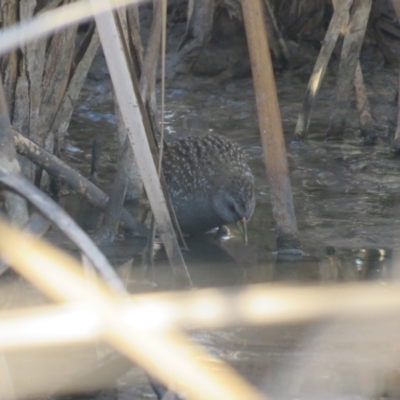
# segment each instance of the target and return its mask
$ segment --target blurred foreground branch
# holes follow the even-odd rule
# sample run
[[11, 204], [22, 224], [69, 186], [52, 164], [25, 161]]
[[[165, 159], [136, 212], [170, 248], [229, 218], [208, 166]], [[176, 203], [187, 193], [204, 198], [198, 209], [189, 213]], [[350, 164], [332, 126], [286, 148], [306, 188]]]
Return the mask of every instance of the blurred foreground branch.
[[124, 312], [129, 308], [129, 301], [113, 292], [100, 280], [94, 277], [88, 279], [77, 262], [69, 256], [40, 240], [34, 238], [14, 229], [7, 223], [0, 221], [0, 236], [8, 239], [0, 241], [0, 255], [16, 270], [49, 297], [58, 302], [80, 302], [93, 311], [95, 327], [98, 315], [100, 320], [101, 337], [120, 352], [128, 357], [165, 384], [185, 393], [192, 399], [219, 399], [244, 400], [260, 399], [264, 398], [243, 379], [227, 366], [222, 363], [216, 364], [214, 360], [200, 348], [192, 343], [183, 335], [174, 330], [154, 329], [154, 322], [147, 313], [140, 315], [128, 315]]
[[112, 288], [118, 292], [124, 292], [125, 289], [117, 274], [106, 258], [95, 245], [91, 239], [86, 234], [77, 224], [59, 205], [54, 202], [37, 188], [27, 179], [19, 175], [9, 173], [0, 166], [0, 182], [8, 188], [21, 195], [31, 203], [69, 238], [86, 256], [93, 266], [103, 277]]
[[88, 21], [94, 16], [108, 10], [112, 10], [130, 4], [140, 2], [137, 0], [97, 0], [93, 3], [89, 0], [81, 0], [44, 12], [29, 20], [2, 30], [0, 32], [0, 56], [15, 48], [21, 47], [30, 42], [45, 37], [59, 29], [67, 27], [77, 23]]
[[[239, 290], [204, 289], [195, 291], [138, 295], [131, 296], [131, 303], [121, 304], [119, 310], [125, 321], [136, 321], [143, 331], [154, 332], [174, 329], [178, 327], [185, 329], [219, 329], [242, 325], [252, 326], [263, 325], [275, 325], [291, 323], [301, 323], [330, 318], [340, 318], [361, 319], [397, 315], [400, 309], [399, 284], [384, 286], [373, 284], [350, 284], [339, 286], [335, 285], [320, 287], [289, 287], [265, 284], [248, 286]], [[78, 343], [97, 339], [102, 332], [101, 317], [95, 309], [89, 308], [82, 302], [64, 306], [43, 306], [28, 310], [6, 311], [0, 314], [0, 349], [3, 350], [59, 344]], [[32, 336], [32, 332], [39, 332], [41, 327], [44, 333]], [[59, 320], [63, 320], [62, 325], [54, 322]], [[16, 336], [17, 328], [20, 333]]]

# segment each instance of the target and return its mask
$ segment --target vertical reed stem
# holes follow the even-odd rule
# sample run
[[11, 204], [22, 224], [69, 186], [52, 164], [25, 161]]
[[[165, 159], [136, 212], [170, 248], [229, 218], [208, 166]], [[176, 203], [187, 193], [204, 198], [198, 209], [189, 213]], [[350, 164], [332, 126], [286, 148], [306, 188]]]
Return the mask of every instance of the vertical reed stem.
[[160, 236], [164, 244], [175, 277], [178, 283], [183, 286], [192, 286], [191, 279], [180, 250], [167, 207], [147, 138], [143, 117], [143, 106], [134, 88], [125, 53], [123, 43], [119, 35], [115, 20], [111, 11], [106, 11], [103, 13], [95, 16], [96, 23], [99, 30], [100, 37], [117, 98], [125, 125], [127, 128], [128, 134], [150, 204], [159, 229]]
[[306, 139], [310, 122], [310, 115], [316, 95], [318, 92], [325, 74], [327, 66], [333, 50], [335, 46], [343, 25], [348, 18], [348, 11], [354, 0], [342, 0], [336, 8], [332, 17], [327, 31], [319, 54], [309, 81], [301, 111], [298, 118], [295, 130], [295, 140], [302, 140]]
[[341, 138], [344, 134], [347, 113], [350, 103], [350, 91], [354, 84], [356, 70], [360, 52], [364, 37], [368, 21], [371, 8], [372, 0], [354, 0], [348, 28], [344, 39], [339, 69], [336, 92], [336, 102], [327, 133], [327, 138]]
[[263, 17], [263, 10], [261, 0], [242, 0], [242, 6], [245, 26], [251, 62], [262, 143], [264, 152], [271, 197], [273, 215], [276, 229], [277, 245], [278, 252], [284, 253], [288, 252], [301, 253], [301, 249], [294, 209], [285, 144], [275, 83], [265, 23]]

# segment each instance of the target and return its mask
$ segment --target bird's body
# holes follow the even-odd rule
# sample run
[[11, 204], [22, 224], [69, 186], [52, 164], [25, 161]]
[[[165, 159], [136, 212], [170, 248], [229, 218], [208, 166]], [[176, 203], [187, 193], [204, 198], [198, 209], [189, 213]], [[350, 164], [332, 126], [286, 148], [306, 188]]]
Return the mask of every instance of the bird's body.
[[169, 192], [181, 230], [188, 234], [195, 234], [207, 232], [213, 228], [240, 221], [248, 221], [253, 213], [255, 204], [254, 193], [254, 179], [243, 152], [238, 145], [220, 136], [214, 135], [207, 135], [200, 137], [192, 136], [169, 144], [165, 150], [163, 160], [163, 169]]

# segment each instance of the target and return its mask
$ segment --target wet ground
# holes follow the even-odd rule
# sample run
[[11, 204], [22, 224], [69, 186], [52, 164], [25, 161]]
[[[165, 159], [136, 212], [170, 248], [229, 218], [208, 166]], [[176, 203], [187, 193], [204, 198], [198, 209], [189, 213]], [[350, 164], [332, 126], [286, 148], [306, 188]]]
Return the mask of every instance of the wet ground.
[[[353, 104], [349, 112], [346, 136], [342, 142], [326, 142], [324, 138], [333, 104], [337, 61], [332, 62], [317, 99], [308, 140], [303, 143], [293, 142], [293, 133], [310, 72], [310, 67], [295, 67], [291, 70], [275, 73], [289, 161], [294, 202], [300, 235], [305, 255], [298, 260], [278, 259], [275, 253], [275, 239], [269, 194], [259, 135], [252, 80], [248, 77], [181, 75], [167, 82], [165, 116], [167, 141], [191, 134], [218, 133], [238, 142], [246, 152], [256, 180], [256, 210], [249, 224], [249, 245], [245, 247], [233, 226], [229, 240], [216, 241], [211, 234], [199, 239], [188, 239], [189, 252], [184, 254], [195, 287], [235, 286], [255, 282], [326, 283], [368, 280], [389, 281], [393, 273], [393, 261], [399, 247], [400, 221], [399, 202], [400, 160], [390, 152], [387, 142], [393, 132], [396, 116], [397, 71], [384, 66], [380, 55], [373, 49], [366, 49], [362, 56], [366, 83], [380, 140], [374, 147], [365, 147], [359, 136], [357, 115]], [[386, 392], [387, 368], [392, 372], [396, 363], [388, 354], [397, 354], [397, 348], [379, 347], [382, 332], [395, 332], [398, 327], [390, 325], [386, 321], [370, 326], [335, 323], [234, 330], [195, 334], [196, 339], [214, 354], [225, 360], [274, 398], [373, 398]], [[99, 185], [107, 192], [116, 167], [118, 148], [110, 82], [100, 57], [83, 91], [67, 136], [67, 156], [69, 163], [85, 174], [89, 174], [92, 138], [102, 137], [103, 148]], [[116, 267], [133, 257], [130, 289], [134, 291], [149, 290], [142, 283], [141, 253], [145, 245], [145, 239], [126, 237], [102, 249]], [[145, 376], [139, 369], [133, 368], [120, 382], [117, 392], [102, 392], [97, 398], [143, 399], [154, 398]], [[93, 231], [98, 223], [98, 213], [72, 194], [65, 193], [60, 202], [86, 230]], [[173, 289], [174, 283], [164, 251], [158, 246], [153, 278], [158, 290]], [[69, 352], [42, 358], [45, 374], [55, 369], [54, 362], [65, 371], [63, 378], [50, 379], [55, 388], [78, 373], [81, 369], [62, 366]], [[78, 349], [72, 354], [87, 354], [88, 364], [93, 357], [93, 348], [86, 353]], [[206, 65], [213, 53], [206, 51], [200, 61]], [[16, 360], [14, 369], [30, 368]], [[60, 238], [59, 243], [68, 250], [73, 249]]]

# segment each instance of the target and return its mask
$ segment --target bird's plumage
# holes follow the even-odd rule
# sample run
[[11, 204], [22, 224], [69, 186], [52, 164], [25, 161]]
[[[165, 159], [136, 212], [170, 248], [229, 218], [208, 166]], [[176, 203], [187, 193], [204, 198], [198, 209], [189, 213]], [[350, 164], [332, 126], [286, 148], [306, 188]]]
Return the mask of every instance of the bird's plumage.
[[182, 231], [189, 234], [202, 233], [216, 227], [236, 222], [243, 219], [249, 220], [254, 210], [255, 201], [254, 196], [254, 178], [246, 160], [245, 154], [237, 144], [221, 136], [215, 135], [206, 135], [199, 137], [192, 136], [169, 144], [165, 150], [163, 160], [163, 169], [171, 199]]

